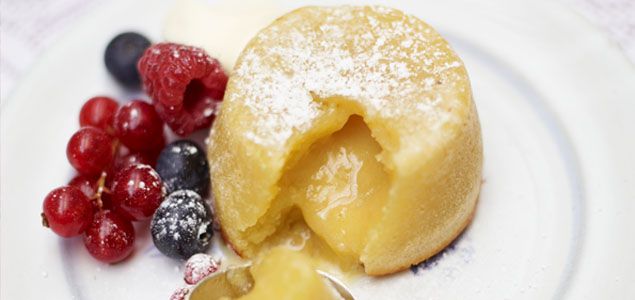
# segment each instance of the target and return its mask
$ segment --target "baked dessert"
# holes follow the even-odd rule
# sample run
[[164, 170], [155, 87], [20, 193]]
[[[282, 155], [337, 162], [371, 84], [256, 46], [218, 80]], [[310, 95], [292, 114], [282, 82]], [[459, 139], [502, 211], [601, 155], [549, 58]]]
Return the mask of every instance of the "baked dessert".
[[265, 249], [283, 244], [309, 253], [313, 256], [346, 267], [361, 265], [367, 274], [378, 275], [399, 271], [434, 255], [456, 238], [473, 217], [480, 187], [482, 162], [482, 145], [479, 121], [472, 97], [468, 75], [460, 59], [437, 32], [419, 19], [392, 8], [341, 6], [337, 7], [303, 7], [280, 17], [254, 37], [239, 56], [227, 87], [222, 107], [210, 133], [208, 154], [216, 208], [224, 239], [243, 257], [252, 258]]

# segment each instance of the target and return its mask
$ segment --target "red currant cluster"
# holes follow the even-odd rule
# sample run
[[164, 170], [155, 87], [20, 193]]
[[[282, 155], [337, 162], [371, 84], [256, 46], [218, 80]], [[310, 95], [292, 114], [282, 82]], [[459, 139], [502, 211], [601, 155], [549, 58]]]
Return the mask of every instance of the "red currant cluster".
[[[164, 185], [159, 175], [153, 168], [166, 142], [164, 134], [164, 122], [178, 135], [185, 136], [196, 130], [207, 128], [212, 124], [217, 106], [222, 99], [228, 78], [217, 61], [198, 48], [170, 43], [151, 44], [149, 40], [138, 33], [126, 32], [117, 36], [109, 43], [104, 56], [107, 69], [116, 80], [128, 88], [139, 87], [140, 83], [151, 98], [152, 104], [137, 99], [122, 106], [109, 97], [96, 97], [89, 100], [82, 107], [79, 118], [81, 128], [71, 137], [66, 150], [68, 160], [79, 174], [66, 185], [51, 191], [44, 200], [42, 218], [44, 225], [63, 237], [83, 236], [84, 244], [91, 255], [101, 261], [112, 263], [123, 260], [132, 252], [135, 235], [132, 222], [151, 218], [164, 199], [167, 189], [171, 192], [180, 189], [194, 191], [179, 191], [173, 198], [179, 201], [194, 201], [204, 195], [209, 186], [209, 172], [205, 156], [194, 144], [188, 141], [175, 142], [170, 146], [172, 150], [188, 149], [187, 153], [174, 156], [167, 152], [158, 169], [168, 184]], [[208, 206], [200, 201], [200, 210], [188, 211], [194, 207], [167, 207], [162, 216], [180, 213], [201, 221], [181, 231], [185, 234], [206, 234], [204, 239], [192, 239], [188, 245], [174, 245], [169, 239], [160, 239], [160, 250], [178, 257], [198, 251], [209, 245], [211, 234], [211, 213]]]
[[131, 222], [149, 219], [163, 200], [165, 189], [159, 176], [152, 167], [165, 143], [164, 124], [152, 105], [140, 100], [134, 100], [122, 106], [109, 97], [96, 97], [87, 101], [82, 107], [79, 119], [81, 128], [71, 137], [67, 145], [67, 158], [79, 174], [66, 185], [51, 191], [44, 200], [42, 217], [44, 225], [63, 237], [72, 237], [82, 235], [86, 248], [92, 256], [101, 261], [112, 263], [125, 259], [132, 251], [135, 238], [134, 229]]

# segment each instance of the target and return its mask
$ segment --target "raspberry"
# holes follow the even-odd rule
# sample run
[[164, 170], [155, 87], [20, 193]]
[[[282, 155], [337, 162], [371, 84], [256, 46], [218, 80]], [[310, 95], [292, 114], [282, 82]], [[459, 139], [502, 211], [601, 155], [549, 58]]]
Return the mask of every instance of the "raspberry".
[[138, 64], [144, 88], [153, 100], [157, 112], [173, 131], [180, 135], [186, 135], [196, 130], [208, 127], [212, 124], [215, 114], [216, 107], [223, 97], [228, 78], [222, 69], [219, 62], [205, 53], [203, 49], [171, 43], [161, 43], [152, 46], [145, 51]]
[[220, 266], [220, 260], [216, 260], [211, 256], [203, 253], [199, 253], [194, 255], [188, 259], [185, 266], [185, 270], [184, 279], [187, 284], [193, 285], [197, 283], [201, 280], [218, 270]]
[[180, 288], [175, 291], [170, 297], [169, 300], [185, 300], [186, 295], [190, 292], [190, 289], [186, 287], [182, 288]]

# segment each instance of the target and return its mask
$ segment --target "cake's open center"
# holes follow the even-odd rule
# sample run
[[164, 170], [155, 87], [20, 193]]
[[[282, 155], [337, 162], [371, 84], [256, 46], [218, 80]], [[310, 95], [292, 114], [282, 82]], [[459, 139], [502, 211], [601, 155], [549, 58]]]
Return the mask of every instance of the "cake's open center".
[[276, 232], [265, 237], [267, 247], [282, 244], [305, 248], [313, 255], [320, 256], [331, 261], [347, 260], [349, 264], [359, 264], [359, 256], [363, 250], [372, 226], [378, 223], [383, 208], [386, 202], [390, 179], [377, 157], [382, 150], [378, 143], [374, 140], [369, 129], [360, 116], [352, 115], [340, 130], [315, 142], [309, 149], [282, 177], [279, 184], [280, 192], [262, 221], [272, 221]]

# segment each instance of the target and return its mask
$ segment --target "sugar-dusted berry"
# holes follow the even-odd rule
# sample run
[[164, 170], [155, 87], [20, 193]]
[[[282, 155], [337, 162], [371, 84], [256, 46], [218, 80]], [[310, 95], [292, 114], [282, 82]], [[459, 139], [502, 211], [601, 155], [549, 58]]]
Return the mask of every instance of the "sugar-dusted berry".
[[147, 49], [139, 61], [138, 67], [140, 72], [144, 88], [153, 100], [157, 111], [161, 117], [173, 131], [180, 135], [186, 135], [198, 129], [209, 127], [212, 123], [218, 103], [223, 97], [228, 78], [217, 60], [212, 58], [199, 48], [171, 43], [159, 43]]
[[194, 255], [188, 259], [185, 266], [184, 281], [188, 284], [193, 285], [197, 283], [204, 278], [218, 271], [220, 267], [220, 260], [215, 259], [210, 255], [202, 253]]
[[112, 185], [112, 195], [113, 209], [122, 216], [134, 221], [143, 220], [150, 218], [163, 200], [164, 190], [162, 182], [159, 176], [150, 166], [141, 164], [136, 164], [127, 167], [117, 173], [114, 178]]
[[210, 207], [197, 193], [187, 190], [179, 190], [169, 195], [156, 211], [152, 219], [151, 226], [151, 232], [154, 244], [160, 252], [170, 257], [180, 259], [187, 259], [195, 254], [203, 252], [208, 249], [211, 244], [211, 240], [213, 233], [213, 226], [212, 215]]
[[96, 176], [100, 175], [102, 171], [106, 170], [114, 158], [115, 148], [115, 139], [103, 130], [95, 127], [88, 126], [82, 128], [74, 134], [68, 142], [66, 151], [67, 157], [70, 163], [80, 174]]
[[114, 99], [108, 97], [99, 96], [89, 99], [82, 107], [79, 116], [79, 122], [81, 127], [88, 126], [96, 127], [104, 130], [110, 134], [114, 134], [113, 121], [119, 105]]
[[134, 100], [119, 108], [114, 119], [114, 123], [116, 135], [125, 146], [134, 151], [151, 151], [161, 147], [164, 142], [163, 122], [151, 104], [140, 100]]
[[109, 210], [104, 210], [95, 214], [94, 218], [84, 235], [84, 244], [89, 253], [95, 258], [103, 262], [110, 263], [118, 262], [129, 256], [132, 252], [135, 239], [134, 227], [130, 221]]
[[79, 235], [86, 231], [92, 220], [94, 211], [93, 206], [90, 200], [82, 191], [75, 187], [71, 186], [65, 186], [53, 190], [46, 196], [43, 205], [43, 223], [57, 234], [63, 237], [71, 237]]

